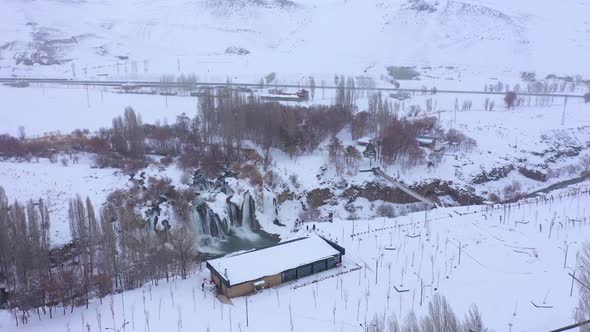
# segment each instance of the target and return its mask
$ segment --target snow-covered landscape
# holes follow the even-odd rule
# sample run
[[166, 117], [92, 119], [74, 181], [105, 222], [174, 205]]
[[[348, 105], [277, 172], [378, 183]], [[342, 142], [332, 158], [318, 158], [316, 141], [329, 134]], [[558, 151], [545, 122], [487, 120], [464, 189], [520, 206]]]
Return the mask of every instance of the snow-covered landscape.
[[[377, 315], [402, 317], [411, 310], [421, 314], [434, 293], [444, 294], [458, 313], [466, 312], [473, 302], [479, 306], [487, 327], [495, 330], [542, 331], [569, 324], [578, 298], [570, 296], [571, 278], [567, 273], [576, 269], [576, 252], [589, 233], [587, 211], [589, 196], [587, 187], [558, 191], [553, 195], [508, 205], [449, 208], [411, 214], [403, 217], [348, 221], [344, 220], [316, 224], [319, 233], [339, 241], [348, 250], [340, 268], [270, 289], [248, 297], [233, 299], [231, 305], [220, 303], [211, 290], [201, 290], [202, 279], [210, 277], [206, 269], [196, 270], [185, 280], [178, 279], [107, 297], [103, 301], [93, 300], [88, 309], [80, 308], [66, 314], [58, 313], [53, 319], [32, 317], [29, 323], [17, 329], [8, 312], [3, 312], [2, 327], [7, 330], [45, 331], [86, 330], [97, 331], [99, 327], [117, 327], [125, 321], [131, 322], [127, 327], [128, 331], [185, 330], [235, 331], [290, 330], [292, 318], [294, 331], [325, 330], [348, 331], [363, 330], [359, 323], [365, 325]], [[568, 246], [571, 251], [566, 260], [561, 247]], [[421, 305], [421, 279], [425, 288]], [[248, 301], [248, 325], [246, 326], [246, 302]]]
[[0, 331], [329, 331], [416, 332], [551, 331], [571, 325], [570, 331], [590, 329], [590, 181], [590, 72], [587, 55], [590, 45], [590, 1], [424, 0], [196, 0], [192, 1], [34, 0], [0, 0]]

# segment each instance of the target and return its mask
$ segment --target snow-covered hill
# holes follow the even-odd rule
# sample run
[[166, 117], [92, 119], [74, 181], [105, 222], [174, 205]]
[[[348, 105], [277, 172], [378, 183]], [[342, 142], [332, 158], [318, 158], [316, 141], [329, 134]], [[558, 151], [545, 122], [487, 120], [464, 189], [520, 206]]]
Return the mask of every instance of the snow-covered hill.
[[299, 0], [259, 0], [127, 1], [103, 0], [71, 1], [67, 0], [33, 1], [2, 0], [0, 15], [0, 75], [79, 77], [157, 77], [166, 73], [195, 72], [201, 78], [236, 78], [241, 80], [256, 79], [273, 70], [284, 80], [296, 80], [303, 76], [312, 75], [329, 77], [335, 73], [363, 73], [379, 76], [387, 65], [458, 66], [475, 71], [495, 72], [529, 70], [542, 70], [559, 73], [584, 74], [585, 51], [590, 44], [590, 21], [587, 16], [590, 5], [588, 0], [555, 2], [493, 0], [443, 1], [407, 0], [337, 0], [323, 1]]

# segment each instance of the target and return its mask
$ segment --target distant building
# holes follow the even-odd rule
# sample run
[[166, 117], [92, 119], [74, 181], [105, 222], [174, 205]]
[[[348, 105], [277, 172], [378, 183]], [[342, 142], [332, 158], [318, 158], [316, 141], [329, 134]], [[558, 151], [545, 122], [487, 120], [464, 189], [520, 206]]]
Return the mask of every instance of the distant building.
[[124, 91], [131, 91], [139, 88], [139, 86], [131, 82], [128, 82], [121, 85], [121, 89]]
[[309, 91], [305, 89], [301, 89], [295, 94], [301, 99], [299, 100], [305, 101], [309, 100]]
[[291, 101], [300, 102], [309, 100], [309, 91], [302, 89], [294, 93], [290, 92], [286, 92], [280, 89], [268, 89], [268, 94], [261, 94], [260, 97], [261, 100], [276, 101]]
[[10, 82], [4, 83], [4, 85], [12, 87], [20, 88], [29, 87], [30, 85], [31, 84], [27, 81], [14, 81]]
[[416, 139], [419, 145], [419, 146], [428, 148], [437, 151], [442, 149], [441, 144], [440, 144], [438, 139], [434, 137], [421, 136], [417, 136]]
[[411, 97], [410, 94], [406, 92], [394, 92], [389, 94], [390, 97], [401, 101], [412, 98]]
[[300, 238], [280, 243], [270, 247], [259, 249], [211, 260], [205, 264], [210, 271], [212, 279], [216, 285], [219, 292], [229, 298], [251, 294], [257, 291], [333, 268], [341, 264], [341, 256], [345, 254], [345, 249], [335, 243], [317, 235]]
[[358, 139], [357, 138], [356, 142], [358, 145], [363, 146], [367, 146], [370, 144], [376, 145], [376, 139], [374, 138], [366, 137], [362, 137]]

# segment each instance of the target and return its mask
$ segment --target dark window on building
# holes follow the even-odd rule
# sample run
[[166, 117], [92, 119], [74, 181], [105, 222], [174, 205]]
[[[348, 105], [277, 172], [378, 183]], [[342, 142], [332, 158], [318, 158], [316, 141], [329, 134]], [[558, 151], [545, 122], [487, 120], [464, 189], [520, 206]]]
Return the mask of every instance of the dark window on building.
[[312, 274], [312, 266], [310, 263], [309, 265], [305, 265], [297, 268], [297, 277], [300, 278], [307, 276]]
[[297, 273], [296, 269], [292, 269], [290, 270], [284, 271], [282, 274], [282, 281], [285, 282], [291, 281], [297, 279]]
[[316, 262], [313, 263], [313, 273], [316, 273], [321, 272], [326, 270], [326, 261], [324, 260]]
[[337, 264], [340, 263], [341, 259], [340, 255], [337, 255], [337, 256], [329, 258], [327, 261], [327, 268], [330, 269], [336, 267]]

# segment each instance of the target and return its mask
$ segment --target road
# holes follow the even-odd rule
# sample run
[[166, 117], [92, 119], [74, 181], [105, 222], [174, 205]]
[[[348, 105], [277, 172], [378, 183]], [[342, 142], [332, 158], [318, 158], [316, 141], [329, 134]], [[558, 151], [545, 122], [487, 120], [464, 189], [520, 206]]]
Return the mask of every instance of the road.
[[[128, 83], [132, 83], [141, 87], [158, 87], [195, 88], [207, 86], [226, 86], [243, 87], [260, 88], [261, 84], [251, 83], [204, 82], [190, 83], [169, 82], [130, 80], [76, 80], [43, 78], [0, 78], [0, 83], [20, 81], [24, 81], [32, 83], [45, 84], [75, 85], [90, 86], [107, 86], [116, 87]], [[355, 90], [390, 92], [427, 93], [432, 93], [432, 89], [412, 89], [376, 87], [370, 88], [360, 87], [356, 87]], [[465, 94], [488, 95], [504, 95], [506, 92], [497, 92], [470, 90], [440, 90], [436, 89], [435, 93], [440, 94]], [[518, 93], [519, 96], [537, 96], [550, 97], [573, 98], [584, 98], [584, 95], [569, 94], [537, 93], [524, 93]], [[302, 88], [311, 89], [311, 86], [306, 85], [284, 84], [271, 84], [263, 86], [267, 88]], [[315, 86], [316, 89], [338, 89], [338, 86]]]

